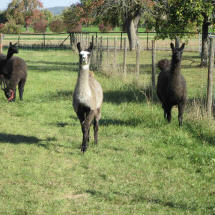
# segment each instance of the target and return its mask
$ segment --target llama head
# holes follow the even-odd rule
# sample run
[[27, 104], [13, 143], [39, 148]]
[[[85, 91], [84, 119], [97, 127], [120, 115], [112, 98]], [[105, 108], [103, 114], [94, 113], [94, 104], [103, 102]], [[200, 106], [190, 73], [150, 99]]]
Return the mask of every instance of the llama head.
[[171, 42], [170, 46], [172, 50], [172, 58], [176, 64], [177, 63], [180, 62], [182, 58], [183, 50], [185, 46], [185, 43], [183, 43], [181, 47], [174, 47], [174, 44], [172, 43]]
[[13, 90], [12, 90], [8, 88], [4, 88], [6, 89], [2, 89], [4, 90], [5, 96], [8, 100], [9, 102], [13, 100], [14, 99], [14, 95], [15, 95]]
[[17, 53], [19, 52], [17, 46], [16, 47], [17, 43], [13, 44], [10, 42], [8, 50], [8, 53], [12, 54]]
[[91, 52], [93, 48], [93, 44], [91, 43], [88, 49], [84, 50], [82, 50], [80, 43], [80, 41], [77, 45], [77, 46], [79, 53], [79, 59], [80, 65], [89, 65], [90, 62]]

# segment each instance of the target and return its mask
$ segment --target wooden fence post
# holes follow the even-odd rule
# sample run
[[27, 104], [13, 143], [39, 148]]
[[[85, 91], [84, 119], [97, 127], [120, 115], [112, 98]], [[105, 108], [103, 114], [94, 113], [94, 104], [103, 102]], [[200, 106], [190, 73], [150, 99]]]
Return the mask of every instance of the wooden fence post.
[[152, 82], [153, 92], [155, 89], [155, 79], [156, 67], [155, 63], [156, 61], [156, 57], [155, 44], [155, 40], [153, 40], [152, 43]]
[[3, 44], [3, 35], [4, 34], [0, 33], [0, 54], [2, 54]]
[[117, 50], [116, 43], [116, 37], [114, 37], [114, 68], [116, 68], [116, 48]]
[[136, 47], [136, 76], [139, 76], [140, 60], [140, 49], [139, 42], [137, 42]]
[[19, 33], [18, 40], [18, 47], [20, 44], [20, 35]]
[[149, 36], [147, 31], [147, 50], [149, 50]]
[[109, 64], [109, 38], [107, 36], [107, 64]]
[[121, 31], [120, 44], [120, 51], [122, 48], [122, 33]]
[[94, 35], [92, 35], [92, 38], [91, 43], [93, 44], [93, 48], [91, 52], [91, 59], [90, 70], [94, 71], [95, 67], [95, 52], [94, 39]]
[[126, 67], [126, 56], [127, 52], [126, 54], [127, 50], [126, 38], [124, 38], [124, 51], [123, 64], [123, 71], [125, 78], [127, 74]]
[[45, 38], [45, 32], [43, 35], [44, 44], [43, 42], [44, 47], [46, 45]]
[[100, 39], [99, 52], [99, 57], [98, 68], [100, 71], [102, 66], [103, 52], [103, 38], [101, 35]]
[[213, 79], [214, 63], [214, 49], [213, 38], [210, 38], [209, 51], [209, 58], [208, 73], [208, 77], [207, 94], [207, 113], [210, 118], [212, 111], [212, 105], [213, 89]]

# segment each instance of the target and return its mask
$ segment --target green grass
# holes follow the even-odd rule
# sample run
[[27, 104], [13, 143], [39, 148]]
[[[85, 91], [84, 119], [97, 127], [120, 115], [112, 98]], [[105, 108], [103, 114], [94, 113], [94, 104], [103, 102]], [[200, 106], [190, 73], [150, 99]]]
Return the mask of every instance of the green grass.
[[[203, 117], [193, 112], [198, 108], [190, 107], [185, 112], [183, 127], [179, 129], [177, 119], [177, 110], [173, 109], [173, 119], [170, 125], [163, 118], [163, 113], [160, 104], [152, 102], [145, 97], [144, 90], [139, 84], [133, 85], [133, 81], [129, 74], [125, 83], [117, 76], [110, 77], [99, 72], [95, 73], [96, 78], [101, 82], [104, 90], [104, 101], [102, 109], [102, 118], [100, 122], [99, 139], [99, 144], [94, 147], [92, 138], [87, 152], [83, 155], [80, 150], [82, 137], [80, 125], [72, 107], [72, 93], [74, 89], [78, 70], [78, 55], [68, 51], [26, 51], [20, 50], [19, 56], [26, 60], [28, 67], [28, 78], [25, 89], [23, 102], [8, 103], [1, 92], [0, 97], [1, 101], [0, 146], [0, 214], [16, 215], [27, 214], [37, 215], [58, 214], [75, 214], [84, 215], [89, 214], [140, 215], [144, 214], [157, 215], [187, 214], [194, 215], [215, 215], [215, 137], [214, 133], [215, 125], [214, 120]], [[198, 83], [204, 71], [199, 69], [192, 65], [184, 70], [189, 84], [189, 98], [197, 98]], [[185, 64], [190, 62], [185, 60]]]

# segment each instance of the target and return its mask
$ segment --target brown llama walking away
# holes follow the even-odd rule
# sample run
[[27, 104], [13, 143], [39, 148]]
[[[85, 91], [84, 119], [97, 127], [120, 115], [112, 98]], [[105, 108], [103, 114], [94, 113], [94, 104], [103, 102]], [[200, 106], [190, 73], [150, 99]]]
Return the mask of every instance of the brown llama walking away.
[[174, 47], [174, 43], [171, 43], [170, 46], [172, 50], [172, 56], [171, 63], [169, 60], [165, 59], [161, 60], [158, 62], [158, 66], [161, 71], [159, 74], [158, 78], [157, 87], [157, 93], [158, 97], [162, 104], [162, 108], [164, 109], [164, 118], [166, 118], [170, 123], [171, 119], [171, 110], [173, 106], [177, 105], [178, 107], [178, 116], [179, 126], [182, 126], [183, 120], [183, 115], [186, 102], [187, 93], [186, 90], [186, 81], [181, 73], [181, 63], [183, 50], [185, 46], [184, 42], [181, 47]]
[[91, 52], [93, 48], [93, 44], [91, 43], [89, 48], [83, 51], [79, 42], [77, 46], [79, 53], [79, 70], [78, 77], [73, 95], [73, 107], [80, 121], [83, 137], [81, 148], [81, 150], [84, 154], [88, 146], [90, 129], [91, 122], [93, 121], [94, 133], [94, 144], [97, 144], [98, 140], [98, 135], [99, 121], [101, 117], [101, 108], [103, 100], [103, 91], [101, 86], [99, 82], [95, 79], [93, 74], [89, 71], [90, 64], [90, 60]]

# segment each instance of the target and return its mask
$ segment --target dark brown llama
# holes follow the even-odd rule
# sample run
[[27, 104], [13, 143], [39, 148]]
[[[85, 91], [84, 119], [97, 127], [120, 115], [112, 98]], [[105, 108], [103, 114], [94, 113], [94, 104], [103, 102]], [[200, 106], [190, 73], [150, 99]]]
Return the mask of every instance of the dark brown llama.
[[161, 71], [159, 74], [158, 78], [157, 87], [157, 93], [158, 97], [162, 104], [162, 106], [164, 110], [164, 116], [170, 123], [171, 119], [171, 110], [174, 105], [178, 105], [178, 116], [179, 126], [182, 126], [183, 120], [183, 114], [186, 102], [186, 95], [187, 97], [186, 88], [186, 81], [181, 73], [181, 63], [183, 50], [185, 46], [184, 42], [181, 47], [174, 47], [174, 43], [171, 43], [170, 46], [172, 50], [172, 58], [171, 63], [166, 59], [164, 59], [158, 62], [158, 66]]
[[103, 92], [102, 88], [100, 84], [94, 77], [92, 73], [91, 74], [89, 69], [90, 65], [90, 60], [91, 52], [93, 48], [93, 44], [91, 43], [90, 47], [83, 51], [81, 48], [80, 43], [78, 43], [77, 46], [79, 53], [79, 70], [78, 77], [73, 95], [73, 107], [80, 121], [81, 126], [83, 135], [81, 150], [83, 153], [86, 151], [89, 140], [89, 135], [91, 122], [93, 121], [94, 129], [94, 143], [97, 144], [98, 140], [98, 129], [99, 121], [101, 117], [101, 107], [103, 100]]
[[23, 96], [24, 88], [27, 77], [27, 68], [26, 64], [24, 60], [18, 57], [13, 57], [13, 53], [18, 53], [18, 49], [15, 44], [10, 43], [8, 50], [7, 56], [5, 56], [5, 57], [1, 55], [0, 60], [0, 76], [6, 86], [3, 90], [8, 101], [15, 101], [16, 97], [16, 88], [18, 84], [19, 94], [20, 100], [23, 100]]

